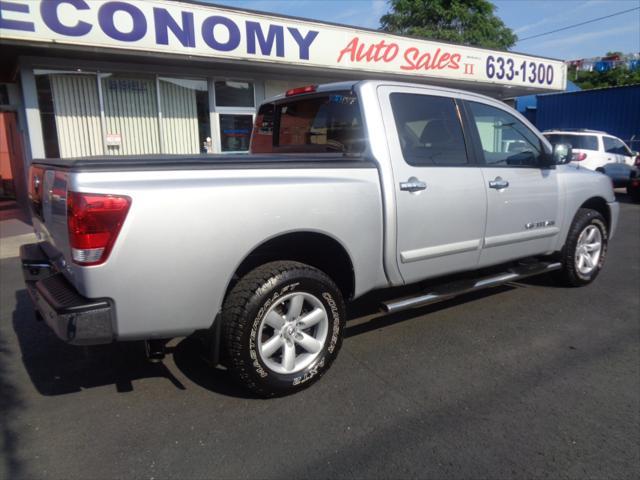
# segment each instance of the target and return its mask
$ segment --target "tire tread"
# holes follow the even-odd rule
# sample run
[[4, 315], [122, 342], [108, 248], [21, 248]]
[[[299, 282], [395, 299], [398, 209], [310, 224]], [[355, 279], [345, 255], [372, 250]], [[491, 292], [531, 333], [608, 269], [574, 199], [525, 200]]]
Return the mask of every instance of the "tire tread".
[[[245, 327], [245, 323], [249, 317], [248, 305], [252, 297], [271, 280], [275, 284], [275, 278], [287, 272], [295, 271], [307, 277], [315, 278], [331, 285], [334, 289], [339, 291], [337, 286], [324, 272], [303, 263], [292, 261], [275, 261], [261, 265], [243, 276], [233, 288], [224, 304], [222, 314], [222, 344], [229, 360], [229, 367], [233, 374], [241, 384], [254, 394], [263, 397], [271, 397], [277, 394], [265, 389], [254, 381], [248, 371], [246, 362], [243, 357], [244, 349], [242, 339]], [[316, 376], [320, 377], [324, 372], [321, 372]]]
[[602, 225], [604, 229], [602, 242], [603, 244], [602, 259], [606, 255], [608, 236], [608, 232], [606, 228], [606, 222], [604, 218], [598, 211], [587, 208], [580, 208], [576, 214], [570, 227], [565, 245], [560, 253], [560, 259], [564, 267], [555, 274], [556, 278], [560, 284], [570, 287], [580, 287], [592, 282], [598, 275], [599, 269], [594, 272], [589, 280], [582, 279], [577, 273], [574, 259], [575, 247], [579, 236], [582, 231], [592, 220], [597, 219]]

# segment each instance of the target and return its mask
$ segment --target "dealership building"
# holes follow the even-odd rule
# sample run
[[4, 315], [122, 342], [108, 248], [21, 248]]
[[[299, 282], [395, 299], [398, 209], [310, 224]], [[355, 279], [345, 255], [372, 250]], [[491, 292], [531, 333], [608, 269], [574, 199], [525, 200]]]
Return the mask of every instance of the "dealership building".
[[[393, 35], [378, 31], [185, 1], [147, 0], [0, 0], [0, 41], [3, 58], [0, 67], [0, 112], [5, 135], [27, 165], [33, 158], [114, 155], [222, 153], [247, 151], [253, 118], [261, 101], [293, 87], [342, 80], [372, 78], [408, 81], [470, 90], [504, 99], [526, 94], [561, 91], [566, 87], [566, 67], [562, 61]], [[13, 143], [23, 143], [19, 153]]]

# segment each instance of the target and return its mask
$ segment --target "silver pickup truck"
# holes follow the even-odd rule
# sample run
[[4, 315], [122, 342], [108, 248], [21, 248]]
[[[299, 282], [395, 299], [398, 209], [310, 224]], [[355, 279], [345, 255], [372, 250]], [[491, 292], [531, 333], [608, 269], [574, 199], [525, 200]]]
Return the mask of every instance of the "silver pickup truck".
[[362, 81], [298, 88], [262, 103], [255, 120], [250, 155], [120, 157], [38, 160], [30, 167], [30, 199], [38, 244], [24, 245], [21, 254], [26, 284], [40, 315], [63, 341], [83, 345], [140, 339], [154, 346], [165, 339], [195, 334], [206, 341], [210, 361], [226, 366], [233, 377], [260, 396], [293, 393], [315, 382], [329, 367], [340, 349], [345, 325], [345, 302], [373, 290], [430, 280], [431, 287], [418, 295], [386, 302], [382, 307], [388, 312], [417, 307], [536, 274], [551, 272], [563, 283], [577, 287], [592, 282], [602, 268], [619, 213], [610, 180], [601, 174], [569, 165], [570, 146], [550, 144], [526, 119], [500, 101], [464, 91], [384, 81]]

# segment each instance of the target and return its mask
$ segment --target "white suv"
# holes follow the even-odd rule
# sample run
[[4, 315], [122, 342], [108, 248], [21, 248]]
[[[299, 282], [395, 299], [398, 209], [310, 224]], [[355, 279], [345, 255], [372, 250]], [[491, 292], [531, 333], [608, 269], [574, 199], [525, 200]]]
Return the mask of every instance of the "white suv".
[[601, 131], [589, 130], [584, 129], [576, 130], [566, 129], [568, 130], [550, 130], [543, 132], [544, 136], [553, 144], [563, 143], [572, 145], [573, 153], [573, 161], [578, 163], [584, 167], [593, 170], [604, 170], [605, 165], [612, 163], [623, 163], [629, 166], [633, 166], [635, 159], [635, 155], [623, 141], [618, 138]]

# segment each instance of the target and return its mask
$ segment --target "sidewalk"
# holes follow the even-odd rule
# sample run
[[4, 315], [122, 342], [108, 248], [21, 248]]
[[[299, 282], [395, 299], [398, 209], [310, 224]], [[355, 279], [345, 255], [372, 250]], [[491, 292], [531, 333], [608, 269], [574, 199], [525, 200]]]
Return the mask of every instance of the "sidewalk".
[[20, 245], [35, 242], [36, 238], [31, 225], [30, 219], [24, 211], [19, 207], [15, 201], [7, 200], [2, 200], [0, 203], [0, 259], [18, 257]]

